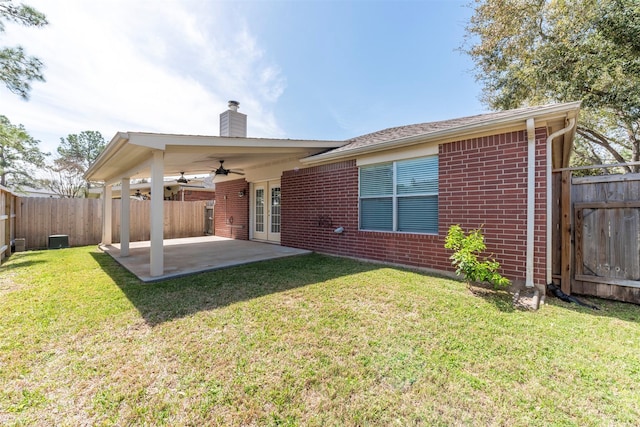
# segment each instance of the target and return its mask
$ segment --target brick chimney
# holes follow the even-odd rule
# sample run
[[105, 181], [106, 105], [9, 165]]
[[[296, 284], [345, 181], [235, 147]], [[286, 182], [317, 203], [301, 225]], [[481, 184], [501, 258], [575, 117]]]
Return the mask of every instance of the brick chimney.
[[229, 109], [220, 115], [220, 136], [227, 137], [238, 137], [247, 138], [247, 116], [237, 111], [240, 104], [238, 101], [230, 100], [228, 104]]

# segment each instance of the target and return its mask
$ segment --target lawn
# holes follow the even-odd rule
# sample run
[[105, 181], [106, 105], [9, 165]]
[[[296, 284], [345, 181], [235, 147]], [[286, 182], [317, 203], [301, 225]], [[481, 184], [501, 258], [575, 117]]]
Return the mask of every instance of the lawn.
[[315, 254], [255, 264], [152, 284], [143, 284], [94, 247], [14, 254], [0, 269], [0, 425], [408, 425], [637, 425], [640, 418], [640, 306], [590, 299], [602, 309], [594, 311], [550, 299], [538, 313], [514, 309], [506, 292], [471, 293], [464, 283], [400, 269]]

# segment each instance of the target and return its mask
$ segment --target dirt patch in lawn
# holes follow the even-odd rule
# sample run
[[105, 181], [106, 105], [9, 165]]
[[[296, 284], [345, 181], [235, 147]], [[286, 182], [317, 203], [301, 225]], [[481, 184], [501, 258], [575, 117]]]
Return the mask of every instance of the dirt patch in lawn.
[[539, 307], [540, 296], [535, 289], [523, 289], [513, 292], [513, 304], [515, 308], [527, 310], [537, 310]]
[[485, 297], [502, 292], [506, 292], [511, 296], [514, 309], [527, 310], [538, 310], [540, 298], [539, 292], [536, 296], [536, 289], [514, 287], [504, 290], [495, 290], [492, 285], [481, 283], [482, 284], [475, 283], [467, 287], [471, 293], [479, 297]]
[[16, 276], [14, 272], [4, 270], [0, 276], [0, 297], [23, 288], [23, 285], [17, 283], [12, 279]]

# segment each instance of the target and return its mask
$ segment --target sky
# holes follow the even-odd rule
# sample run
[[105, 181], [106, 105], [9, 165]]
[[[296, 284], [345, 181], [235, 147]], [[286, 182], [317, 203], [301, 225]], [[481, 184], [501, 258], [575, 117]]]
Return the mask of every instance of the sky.
[[0, 112], [14, 124], [22, 124], [32, 136], [40, 141], [42, 150], [54, 153], [61, 137], [87, 130], [99, 130], [108, 142], [118, 131], [131, 131], [205, 135], [219, 135], [219, 114], [226, 110], [228, 99], [240, 101], [240, 111], [248, 116], [248, 137], [342, 140], [390, 127], [475, 115], [488, 110], [480, 101], [480, 88], [474, 78], [472, 60], [461, 51], [467, 21], [472, 14], [467, 0], [379, 1], [352, 0], [332, 1], [87, 0], [22, 0], [45, 14], [50, 24], [43, 28], [27, 28], [9, 23], [0, 38], [0, 46], [22, 45], [27, 52], [43, 60], [46, 83], [34, 82], [28, 102], [0, 86]]

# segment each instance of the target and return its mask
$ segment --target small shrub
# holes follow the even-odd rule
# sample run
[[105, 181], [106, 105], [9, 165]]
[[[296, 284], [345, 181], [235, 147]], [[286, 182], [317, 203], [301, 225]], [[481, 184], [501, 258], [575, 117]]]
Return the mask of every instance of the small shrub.
[[480, 260], [481, 253], [485, 251], [486, 247], [481, 229], [475, 229], [466, 234], [459, 225], [453, 225], [449, 228], [444, 247], [455, 251], [450, 258], [454, 267], [456, 267], [456, 273], [463, 276], [469, 285], [473, 282], [487, 282], [491, 284], [496, 288], [506, 287], [510, 285], [510, 280], [497, 273], [501, 264], [489, 257]]

